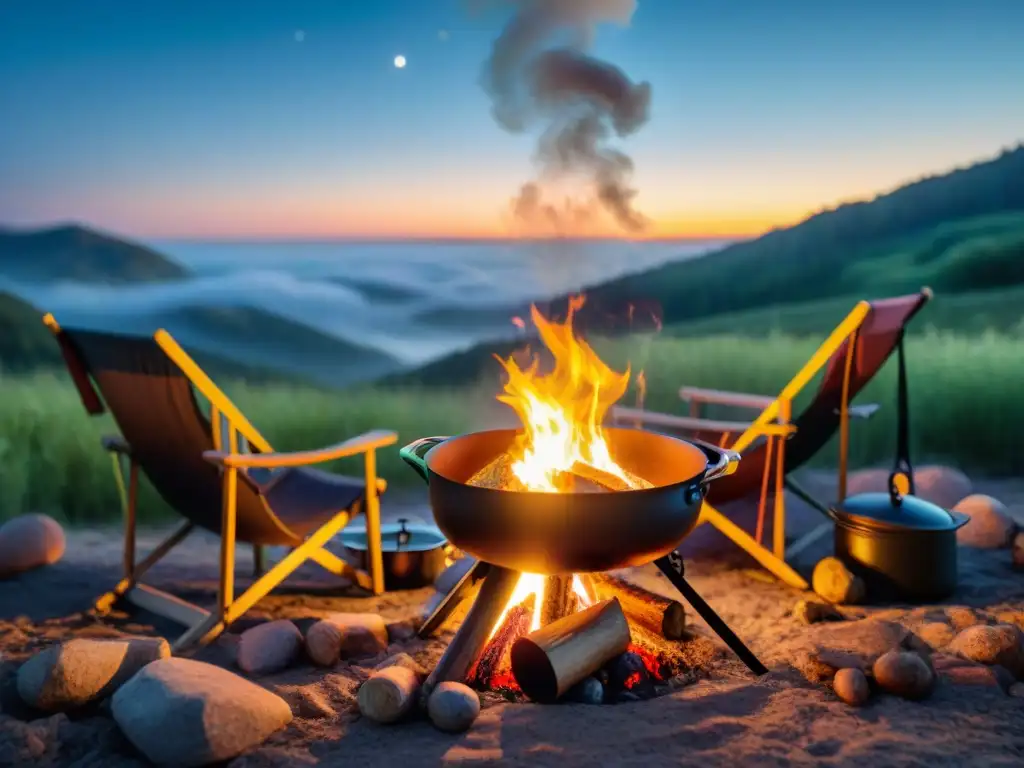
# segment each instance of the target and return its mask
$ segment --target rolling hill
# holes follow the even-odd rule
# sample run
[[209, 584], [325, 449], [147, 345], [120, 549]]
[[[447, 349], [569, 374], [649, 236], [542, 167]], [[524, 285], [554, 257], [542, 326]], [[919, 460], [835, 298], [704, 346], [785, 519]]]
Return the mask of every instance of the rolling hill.
[[0, 228], [0, 276], [23, 282], [45, 282], [64, 280], [81, 282], [119, 284], [179, 279], [189, 275], [185, 268], [147, 247], [107, 235], [76, 225], [64, 225], [40, 230], [21, 231]]
[[[882, 298], [932, 285], [939, 298], [921, 319], [922, 326], [933, 311], [942, 308], [946, 330], [976, 330], [979, 310], [999, 315], [996, 327], [1019, 328], [1021, 291], [993, 293], [988, 300], [980, 292], [1024, 285], [1024, 149], [1023, 145], [989, 161], [913, 183], [868, 202], [851, 203], [815, 215], [800, 224], [688, 260], [676, 262], [585, 289], [588, 301], [576, 325], [592, 335], [615, 334], [630, 330], [624, 319], [637, 304], [658, 313], [668, 335], [693, 335], [710, 332], [759, 335], [768, 317], [788, 317], [781, 326], [824, 335], [857, 298]], [[472, 380], [491, 371], [494, 353], [507, 355], [523, 342], [485, 343], [414, 370], [385, 378], [381, 383], [448, 386]], [[481, 310], [490, 318], [496, 311], [508, 317], [522, 312], [522, 306]], [[546, 304], [546, 311], [564, 315], [565, 296]], [[470, 311], [462, 322], [475, 322]]]

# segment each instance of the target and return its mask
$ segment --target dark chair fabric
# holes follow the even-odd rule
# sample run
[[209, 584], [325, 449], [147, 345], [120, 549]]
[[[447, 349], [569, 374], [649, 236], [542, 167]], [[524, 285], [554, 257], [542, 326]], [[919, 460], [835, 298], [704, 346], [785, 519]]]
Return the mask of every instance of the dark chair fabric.
[[[152, 338], [62, 328], [59, 339], [88, 412], [96, 414], [96, 392], [81, 373], [86, 370], [129, 446], [133, 457], [162, 498], [176, 511], [202, 528], [221, 533], [222, 475], [218, 468], [203, 459], [203, 451], [215, 450], [212, 426], [200, 408], [189, 379]], [[262, 484], [245, 472], [238, 473], [236, 540], [257, 545], [298, 545], [304, 537], [359, 500], [365, 489], [364, 481], [304, 468], [263, 473]], [[267, 488], [261, 499], [261, 485]]]
[[[929, 299], [929, 293], [921, 293], [870, 302], [869, 312], [861, 326], [852, 349], [854, 357], [849, 380], [848, 401], [852, 401], [875, 376], [897, 347], [907, 324]], [[785, 470], [787, 475], [803, 465], [839, 431], [844, 371], [851, 346], [849, 338], [836, 352], [827, 364], [821, 383], [813, 400], [793, 422], [797, 431], [786, 443]], [[745, 452], [736, 473], [711, 483], [707, 501], [717, 506], [760, 492], [768, 453], [767, 442], [761, 439]], [[691, 436], [725, 447], [740, 435], [714, 431], [701, 431]]]

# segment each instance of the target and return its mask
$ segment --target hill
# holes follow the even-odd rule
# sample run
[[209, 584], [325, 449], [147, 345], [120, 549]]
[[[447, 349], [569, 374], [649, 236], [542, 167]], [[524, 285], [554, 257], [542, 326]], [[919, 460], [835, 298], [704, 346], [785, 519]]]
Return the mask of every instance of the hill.
[[52, 335], [41, 322], [42, 313], [28, 303], [9, 293], [0, 292], [0, 370], [9, 373], [13, 372], [17, 373], [30, 371], [42, 368], [47, 369], [55, 368], [63, 365], [59, 350], [53, 339]]
[[0, 229], [0, 276], [23, 282], [47, 282], [57, 280], [119, 284], [178, 279], [188, 275], [185, 268], [147, 247], [103, 234], [77, 225], [65, 225], [40, 230], [24, 231]]
[[309, 326], [260, 309], [249, 307], [196, 307], [181, 308], [133, 321], [133, 325], [146, 333], [164, 327], [185, 347], [202, 351], [217, 357], [334, 387], [384, 375], [401, 367], [399, 362], [385, 353], [353, 343], [319, 331]]

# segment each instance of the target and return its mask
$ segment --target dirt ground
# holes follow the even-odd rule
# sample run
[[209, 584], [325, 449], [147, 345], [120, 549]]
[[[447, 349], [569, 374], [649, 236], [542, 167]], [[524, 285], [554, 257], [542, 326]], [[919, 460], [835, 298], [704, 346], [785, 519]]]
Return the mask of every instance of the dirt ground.
[[[877, 693], [863, 709], [842, 704], [825, 683], [809, 682], [801, 661], [822, 637], [822, 625], [805, 626], [790, 614], [795, 603], [805, 595], [777, 583], [740, 556], [688, 561], [687, 572], [693, 585], [772, 670], [760, 680], [726, 652], [695, 682], [655, 699], [612, 705], [511, 703], [484, 696], [484, 711], [468, 733], [444, 735], [422, 721], [380, 727], [358, 717], [354, 695], [371, 662], [343, 663], [328, 671], [305, 665], [257, 681], [289, 701], [296, 716], [292, 724], [231, 765], [418, 766], [497, 763], [510, 766], [624, 765], [1024, 765], [1024, 698], [1014, 698], [995, 685], [970, 685], [940, 676], [934, 695], [919, 703]], [[141, 759], [103, 712], [70, 719], [62, 715], [28, 721], [10, 702], [12, 675], [18, 664], [39, 647], [69, 637], [160, 633], [172, 638], [177, 630], [145, 615], [115, 614], [100, 621], [86, 613], [93, 599], [119, 579], [120, 532], [111, 530], [69, 530], [66, 555], [60, 563], [0, 583], [0, 765], [8, 755], [29, 756], [30, 765], [134, 766]], [[941, 606], [881, 606], [844, 609], [848, 620], [826, 627], [860, 626], [865, 618], [895, 622], [911, 630], [923, 621], [950, 615], [950, 608], [966, 607], [979, 622], [1003, 621], [1008, 614], [1024, 617], [1024, 574], [1011, 570], [1009, 551], [960, 548], [960, 586], [952, 599]], [[238, 631], [268, 617], [289, 617], [302, 626], [330, 611], [377, 611], [390, 622], [414, 621], [432, 589], [387, 594], [380, 598], [362, 597], [308, 565], [199, 658], [230, 667]], [[212, 535], [195, 535], [151, 572], [150, 583], [200, 603], [214, 598], [218, 541]], [[405, 650], [427, 666], [441, 654], [455, 627], [450, 626], [435, 639], [395, 642], [388, 651]], [[430, 518], [422, 497], [391, 498], [386, 516]], [[1024, 512], [1024, 483], [976, 484], [976, 489], [998, 495]], [[671, 595], [671, 585], [651, 566], [629, 572], [630, 579]], [[831, 547], [829, 536], [802, 554], [798, 566], [807, 572]], [[822, 519], [801, 514], [793, 505], [794, 533]], [[165, 531], [147, 530], [141, 533], [140, 552], [159, 540]], [[250, 573], [252, 559], [248, 548], [239, 548], [239, 575]], [[808, 477], [808, 484], [829, 482], [827, 477]], [[695, 616], [696, 632], [711, 636]]]

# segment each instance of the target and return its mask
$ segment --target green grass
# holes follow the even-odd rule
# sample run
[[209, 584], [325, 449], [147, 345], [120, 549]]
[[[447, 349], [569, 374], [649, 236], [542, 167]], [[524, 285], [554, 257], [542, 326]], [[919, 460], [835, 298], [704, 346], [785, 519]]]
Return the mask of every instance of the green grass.
[[[1024, 402], [1018, 393], [1024, 378], [1024, 355], [1019, 337], [991, 332], [970, 336], [933, 331], [914, 336], [908, 343], [914, 460], [945, 460], [970, 471], [1004, 475], [1020, 469], [1020, 425], [1024, 424]], [[0, 378], [0, 518], [28, 511], [45, 511], [72, 522], [112, 521], [118, 517], [118, 501], [108, 459], [99, 446], [99, 435], [114, 431], [107, 417], [87, 418], [69, 381], [57, 375], [37, 374]], [[372, 428], [392, 428], [400, 434], [399, 445], [425, 435], [451, 434], [481, 427], [499, 385], [500, 369], [496, 361], [477, 384], [460, 388], [406, 389], [363, 389], [341, 393], [281, 384], [228, 385], [224, 388], [279, 451], [324, 446]], [[822, 337], [773, 334], [760, 339], [726, 335], [697, 338], [630, 338], [597, 343], [600, 353], [617, 366], [631, 360], [634, 370], [644, 369], [648, 384], [647, 407], [682, 413], [675, 391], [683, 384], [771, 394], [777, 391], [804, 362]], [[859, 400], [881, 402], [885, 408], [870, 422], [855, 425], [851, 457], [858, 465], [892, 461], [895, 436], [895, 375], [890, 364]], [[417, 487], [421, 481], [398, 459], [397, 446], [380, 452], [380, 471], [394, 487]], [[150, 488], [144, 486], [140, 511], [150, 521], [169, 514]], [[824, 466], [835, 458], [832, 446], [816, 458]]]

